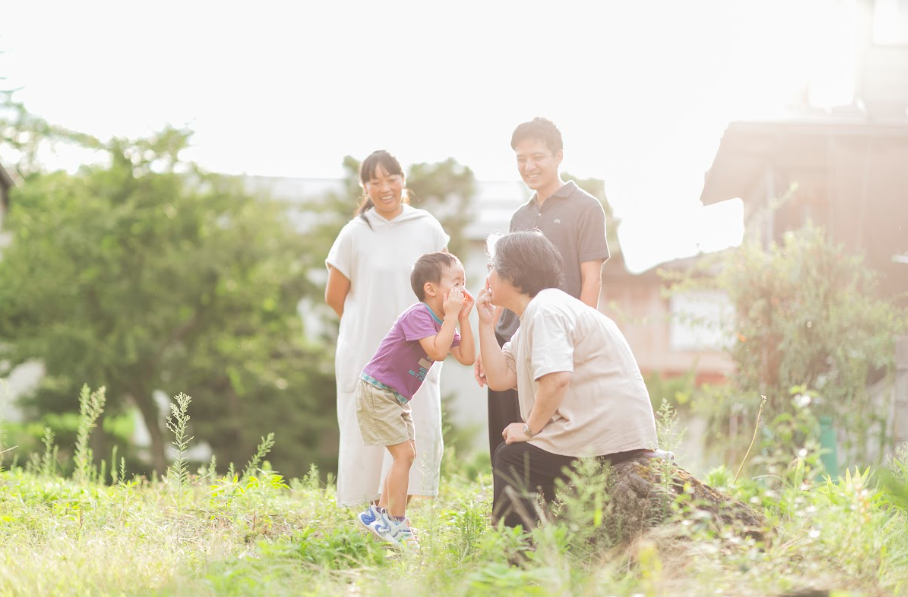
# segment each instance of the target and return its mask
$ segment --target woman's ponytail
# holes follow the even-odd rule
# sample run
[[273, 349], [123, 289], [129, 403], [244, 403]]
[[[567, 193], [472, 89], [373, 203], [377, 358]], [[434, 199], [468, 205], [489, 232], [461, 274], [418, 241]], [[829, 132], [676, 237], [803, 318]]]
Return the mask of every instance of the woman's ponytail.
[[371, 224], [364, 214], [371, 208], [375, 206], [371, 199], [368, 195], [364, 189], [364, 195], [362, 200], [358, 208], [354, 212], [354, 216], [358, 216], [362, 218], [366, 223], [371, 230], [372, 228]]

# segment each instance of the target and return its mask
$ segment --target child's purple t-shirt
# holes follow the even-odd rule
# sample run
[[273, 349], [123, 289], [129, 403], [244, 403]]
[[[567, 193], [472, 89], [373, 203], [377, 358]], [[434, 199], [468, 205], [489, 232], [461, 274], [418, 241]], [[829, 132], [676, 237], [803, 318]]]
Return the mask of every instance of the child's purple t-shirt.
[[[439, 334], [443, 321], [439, 319], [425, 303], [420, 302], [413, 305], [401, 314], [384, 338], [371, 360], [364, 368], [363, 373], [397, 392], [409, 401], [421, 385], [434, 361], [428, 357], [418, 340]], [[452, 347], [460, 345], [460, 334], [455, 330]]]

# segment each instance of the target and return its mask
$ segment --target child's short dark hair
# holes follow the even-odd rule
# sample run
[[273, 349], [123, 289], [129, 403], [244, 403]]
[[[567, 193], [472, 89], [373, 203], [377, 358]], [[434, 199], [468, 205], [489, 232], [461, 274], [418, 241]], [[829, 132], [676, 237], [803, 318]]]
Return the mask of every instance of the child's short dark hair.
[[424, 285], [427, 283], [440, 283], [442, 277], [446, 269], [459, 262], [456, 256], [449, 253], [441, 251], [441, 252], [428, 253], [419, 258], [414, 265], [410, 276], [411, 286], [417, 297], [422, 302], [425, 298]]
[[526, 139], [537, 139], [543, 141], [553, 155], [559, 151], [563, 150], [563, 142], [561, 132], [552, 121], [541, 117], [536, 117], [531, 121], [523, 123], [517, 126], [512, 135], [511, 144], [512, 149], [516, 150], [517, 146]]

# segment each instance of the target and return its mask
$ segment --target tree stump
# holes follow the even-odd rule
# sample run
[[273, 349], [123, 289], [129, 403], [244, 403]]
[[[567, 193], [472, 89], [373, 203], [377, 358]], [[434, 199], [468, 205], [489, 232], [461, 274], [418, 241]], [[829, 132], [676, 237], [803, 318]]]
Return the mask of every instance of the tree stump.
[[[620, 535], [631, 537], [667, 521], [672, 514], [671, 505], [679, 496], [686, 494], [692, 514], [703, 520], [712, 520], [717, 525], [735, 526], [743, 535], [763, 540], [765, 520], [764, 516], [742, 502], [724, 494], [703, 483], [688, 472], [668, 461], [640, 457], [611, 466], [609, 489], [610, 519], [620, 526]], [[667, 474], [671, 478], [663, 479]]]

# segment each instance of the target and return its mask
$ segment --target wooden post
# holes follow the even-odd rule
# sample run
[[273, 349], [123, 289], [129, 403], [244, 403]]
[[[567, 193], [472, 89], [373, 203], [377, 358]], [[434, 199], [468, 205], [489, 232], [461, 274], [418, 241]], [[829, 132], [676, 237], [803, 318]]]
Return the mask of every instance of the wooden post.
[[893, 447], [897, 448], [908, 441], [908, 336], [903, 336], [896, 341], [895, 367], [896, 378], [895, 380], [894, 413]]

